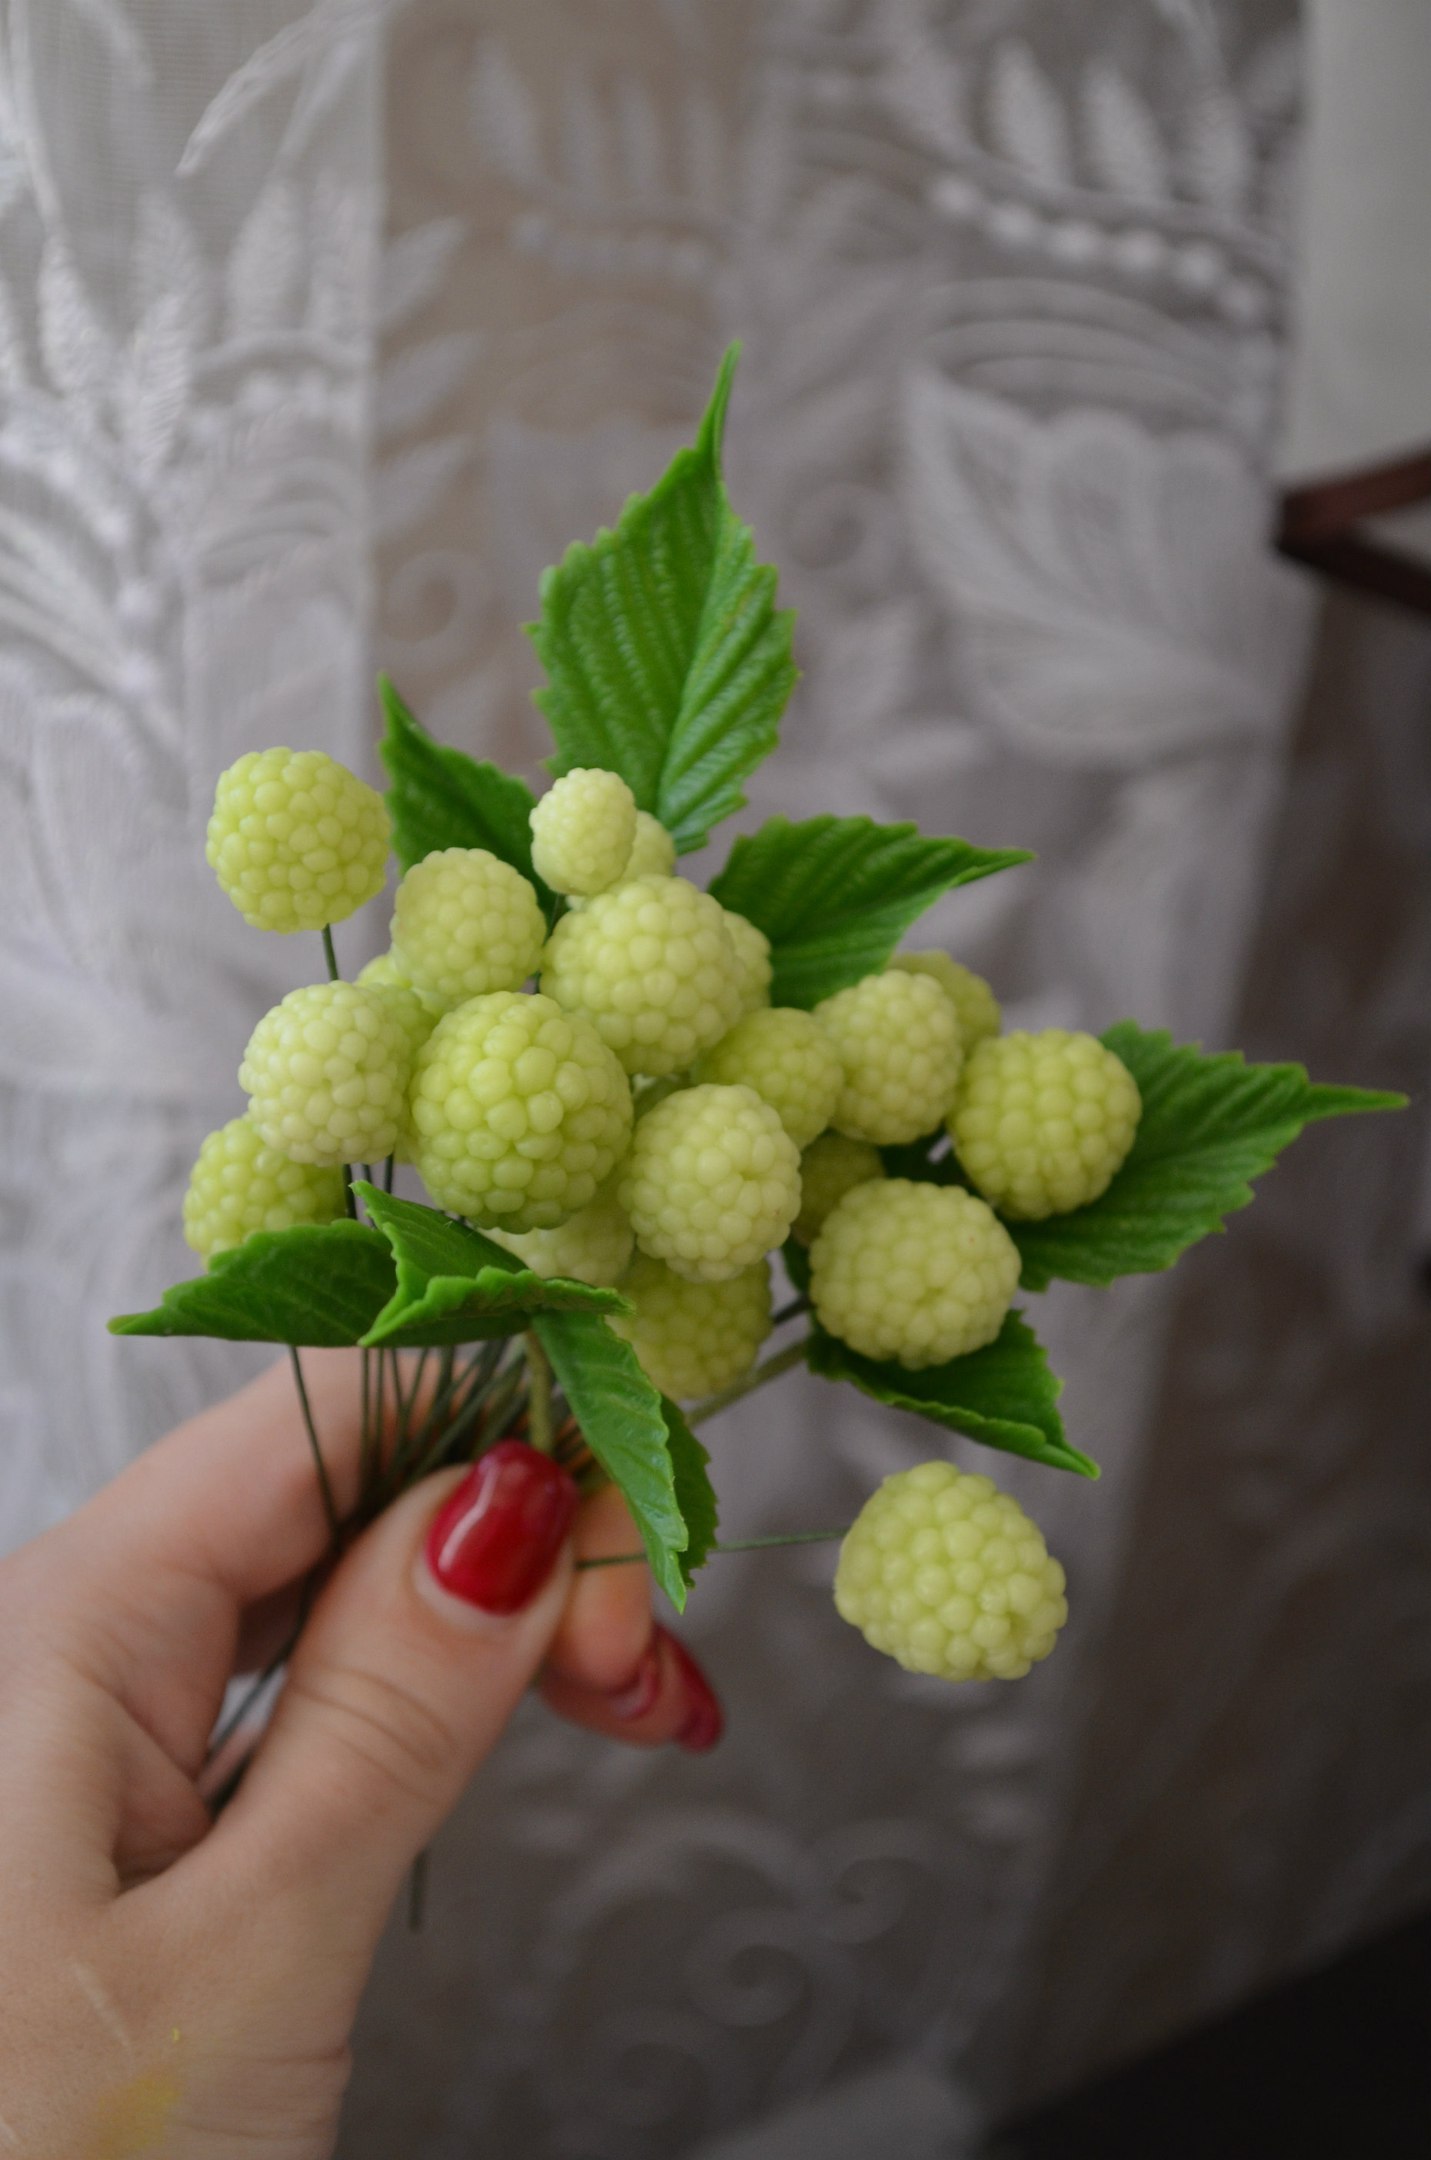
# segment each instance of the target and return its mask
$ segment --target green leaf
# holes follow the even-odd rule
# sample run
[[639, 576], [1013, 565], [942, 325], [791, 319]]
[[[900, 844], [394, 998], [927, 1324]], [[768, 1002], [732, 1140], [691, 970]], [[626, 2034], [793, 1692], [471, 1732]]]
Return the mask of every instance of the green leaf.
[[1165, 1031], [1145, 1032], [1130, 1021], [1111, 1027], [1101, 1039], [1128, 1066], [1142, 1093], [1143, 1110], [1132, 1151], [1103, 1196], [1083, 1209], [1035, 1223], [1007, 1223], [1023, 1258], [1023, 1287], [1039, 1291], [1055, 1276], [1102, 1287], [1121, 1275], [1165, 1270], [1192, 1244], [1223, 1227], [1224, 1219], [1253, 1200], [1251, 1180], [1265, 1171], [1310, 1122], [1335, 1116], [1401, 1107], [1406, 1099], [1398, 1094], [1311, 1083], [1300, 1064], [1247, 1064], [1240, 1052], [1206, 1054], [1197, 1046], [1178, 1046]]
[[513, 866], [532, 882], [550, 920], [557, 900], [533, 870], [530, 814], [536, 799], [525, 783], [489, 762], [476, 760], [455, 748], [437, 744], [422, 727], [385, 675], [378, 680], [387, 728], [379, 749], [390, 779], [387, 800], [392, 821], [394, 851], [403, 870], [437, 850], [453, 847], [483, 848]]
[[960, 839], [923, 836], [913, 823], [882, 826], [866, 817], [843, 818], [825, 815], [795, 824], [779, 816], [735, 843], [728, 862], [709, 888], [722, 905], [754, 922], [771, 941], [774, 971], [772, 1003], [807, 1008], [882, 967], [912, 923], [947, 891], [1031, 859], [1026, 851], [982, 849]]
[[751, 532], [731, 511], [721, 473], [722, 434], [738, 347], [728, 349], [694, 446], [681, 451], [650, 493], [629, 499], [614, 530], [602, 529], [591, 545], [575, 544], [541, 582], [541, 620], [527, 628], [550, 681], [536, 696], [558, 746], [549, 767], [558, 776], [579, 765], [618, 770], [642, 807], [669, 828], [682, 854], [703, 845], [713, 824], [744, 804], [742, 782], [777, 742], [780, 717], [797, 676], [791, 653], [793, 614], [775, 608], [776, 572], [756, 562]]
[[867, 1360], [822, 1330], [816, 1329], [808, 1356], [811, 1370], [830, 1380], [847, 1380], [878, 1401], [912, 1413], [996, 1449], [1094, 1479], [1099, 1474], [1097, 1465], [1068, 1442], [1057, 1406], [1062, 1384], [1049, 1368], [1043, 1347], [1018, 1312], [1010, 1311], [996, 1340], [985, 1348], [936, 1367], [911, 1372], [897, 1363]]
[[687, 1528], [688, 1544], [678, 1560], [687, 1585], [706, 1560], [715, 1541], [718, 1528], [718, 1506], [709, 1474], [710, 1456], [675, 1403], [662, 1396], [669, 1451], [672, 1459], [677, 1504]]
[[303, 1346], [339, 1347], [359, 1343], [393, 1292], [395, 1277], [393, 1259], [385, 1239], [367, 1226], [346, 1220], [253, 1234], [242, 1245], [214, 1256], [206, 1273], [167, 1289], [160, 1306], [151, 1312], [119, 1316], [109, 1322], [110, 1332], [124, 1335], [202, 1336]]
[[[623, 1494], [646, 1549], [653, 1576], [678, 1610], [684, 1608], [687, 1583], [684, 1561], [692, 1542], [679, 1499], [668, 1407], [641, 1368], [630, 1346], [595, 1316], [573, 1313], [538, 1317], [534, 1328], [590, 1451]], [[682, 1476], [690, 1479], [690, 1456]]]
[[364, 1347], [412, 1347], [454, 1344], [522, 1332], [543, 1312], [626, 1312], [631, 1308], [617, 1292], [562, 1278], [545, 1278], [526, 1267], [511, 1253], [476, 1230], [427, 1206], [402, 1200], [358, 1180], [354, 1188], [391, 1249], [396, 1268], [396, 1289], [363, 1338]]

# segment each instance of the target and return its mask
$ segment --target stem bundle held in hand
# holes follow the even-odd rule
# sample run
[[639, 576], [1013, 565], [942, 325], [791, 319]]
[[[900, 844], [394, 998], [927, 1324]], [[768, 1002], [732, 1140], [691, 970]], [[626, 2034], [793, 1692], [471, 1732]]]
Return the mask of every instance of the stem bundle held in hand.
[[[547, 793], [431, 739], [384, 681], [386, 798], [318, 751], [256, 750], [219, 778], [207, 858], [246, 921], [282, 933], [321, 932], [327, 962], [256, 1024], [239, 1071], [250, 1108], [204, 1141], [185, 1202], [185, 1234], [207, 1269], [114, 1330], [266, 1341], [302, 1346], [360, 1345], [366, 1422], [361, 1493], [337, 1547], [413, 1481], [516, 1436], [623, 1491], [654, 1576], [677, 1608], [716, 1542], [716, 1502], [697, 1422], [801, 1365], [952, 1433], [1088, 1477], [1096, 1467], [1064, 1434], [1057, 1381], [1016, 1295], [1164, 1268], [1251, 1199], [1250, 1183], [1310, 1121], [1399, 1103], [1397, 1096], [1311, 1083], [1299, 1065], [1251, 1066], [1121, 1022], [1103, 1033], [1005, 1033], [991, 988], [945, 952], [895, 952], [917, 918], [946, 892], [1029, 859], [860, 817], [775, 818], [736, 844], [706, 891], [675, 869], [743, 799], [744, 780], [772, 748], [793, 682], [792, 621], [725, 494], [719, 453], [735, 355], [728, 354], [695, 444], [618, 521], [545, 574], [533, 640], [549, 680], [537, 698], [556, 743]], [[834, 1591], [840, 1613], [907, 1668], [956, 1680], [1018, 1677], [1049, 1652], [1066, 1614], [1063, 1572], [1013, 1498], [940, 1458], [888, 1477], [843, 1540]], [[401, 869], [388, 951], [351, 982], [338, 978], [331, 929], [382, 890], [391, 848]], [[411, 1165], [435, 1205], [393, 1196], [393, 1163]], [[789, 1280], [776, 1311], [771, 1268]]]

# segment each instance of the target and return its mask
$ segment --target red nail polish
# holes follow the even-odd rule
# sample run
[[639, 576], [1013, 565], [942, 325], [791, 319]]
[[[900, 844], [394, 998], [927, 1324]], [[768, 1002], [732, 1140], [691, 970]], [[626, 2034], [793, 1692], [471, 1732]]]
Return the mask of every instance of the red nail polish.
[[722, 1737], [725, 1721], [721, 1705], [703, 1670], [680, 1642], [662, 1627], [657, 1632], [663, 1643], [668, 1663], [679, 1683], [687, 1706], [686, 1719], [674, 1735], [675, 1743], [690, 1752], [702, 1753], [712, 1749]]
[[656, 1705], [661, 1691], [663, 1670], [658, 1638], [654, 1635], [631, 1679], [608, 1693], [607, 1700], [615, 1716], [623, 1722], [633, 1722], [647, 1715]]
[[424, 1550], [434, 1578], [451, 1593], [490, 1614], [513, 1614], [528, 1604], [547, 1580], [574, 1518], [578, 1497], [573, 1481], [550, 1458], [523, 1443], [507, 1439], [482, 1456], [448, 1498], [431, 1525]]

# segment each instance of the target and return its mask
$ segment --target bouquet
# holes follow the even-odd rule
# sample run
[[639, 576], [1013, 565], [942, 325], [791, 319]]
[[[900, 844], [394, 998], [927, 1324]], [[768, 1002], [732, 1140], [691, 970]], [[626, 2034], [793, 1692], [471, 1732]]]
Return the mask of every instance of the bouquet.
[[[185, 1197], [185, 1232], [206, 1269], [111, 1327], [120, 1334], [197, 1334], [288, 1346], [303, 1403], [303, 1348], [357, 1345], [363, 1365], [364, 1450], [357, 1506], [340, 1517], [311, 1415], [308, 1432], [336, 1553], [410, 1483], [506, 1442], [550, 1451], [581, 1483], [619, 1486], [654, 1578], [676, 1609], [719, 1543], [717, 1501], [698, 1428], [729, 1404], [799, 1368], [980, 1445], [1088, 1478], [1097, 1467], [1064, 1431], [1054, 1377], [1025, 1304], [1058, 1277], [1099, 1290], [1123, 1275], [1164, 1269], [1252, 1198], [1251, 1183], [1311, 1121], [1399, 1105], [1401, 1096], [1311, 1082], [1298, 1064], [1250, 1065], [1121, 1020], [1102, 1032], [1004, 1032], [994, 990], [947, 951], [896, 950], [925, 910], [956, 886], [1015, 871], [1028, 854], [857, 817], [774, 818], [735, 845], [705, 891], [676, 870], [744, 800], [743, 783], [773, 748], [795, 677], [792, 618], [728, 500], [720, 460], [735, 352], [727, 353], [699, 432], [654, 488], [544, 576], [532, 639], [548, 680], [536, 699], [554, 738], [547, 791], [432, 740], [384, 680], [386, 796], [317, 751], [253, 750], [219, 778], [206, 851], [222, 888], [254, 927], [320, 942], [327, 967], [258, 1020], [238, 1071], [249, 1108], [204, 1141]], [[939, 1453], [884, 1480], [840, 1539], [834, 1603], [879, 1652], [952, 1681], [1018, 1678], [1049, 1653], [1067, 1614], [1063, 1571], [1016, 1500]], [[389, 950], [346, 980], [332, 931], [384, 891], [391, 849], [399, 868]], [[394, 1193], [397, 1165], [426, 1189], [424, 1201]]]

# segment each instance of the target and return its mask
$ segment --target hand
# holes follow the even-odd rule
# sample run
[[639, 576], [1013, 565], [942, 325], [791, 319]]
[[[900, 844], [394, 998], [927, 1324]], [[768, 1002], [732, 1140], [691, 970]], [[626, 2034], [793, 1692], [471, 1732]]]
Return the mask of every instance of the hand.
[[[547, 1699], [579, 1723], [644, 1744], [713, 1745], [721, 1726], [714, 1695], [685, 1653], [652, 1622], [644, 1567], [574, 1571], [575, 1554], [633, 1550], [631, 1520], [611, 1489], [582, 1507], [566, 1474], [528, 1448], [505, 1444], [470, 1472], [446, 1471], [406, 1494], [356, 1541], [316, 1598], [275, 1714], [235, 1799], [214, 1823], [196, 1786], [227, 1681], [269, 1658], [291, 1628], [300, 1585], [322, 1559], [328, 1535], [287, 1365], [163, 1440], [75, 1517], [0, 1564], [0, 2146], [32, 2160], [98, 2160], [162, 2150], [168, 2160], [321, 2160], [332, 2152], [358, 2000], [394, 1895], [543, 1663]], [[356, 1494], [360, 1424], [356, 1361], [344, 1353], [307, 1353], [304, 1369], [340, 1506]]]

